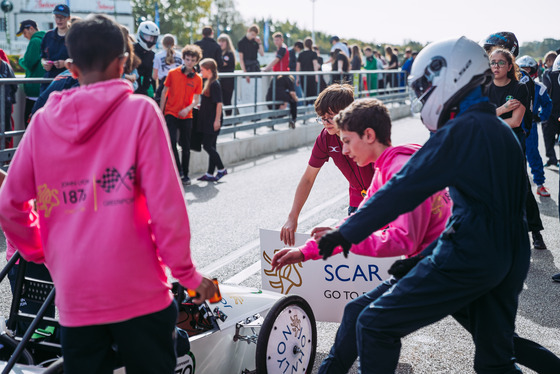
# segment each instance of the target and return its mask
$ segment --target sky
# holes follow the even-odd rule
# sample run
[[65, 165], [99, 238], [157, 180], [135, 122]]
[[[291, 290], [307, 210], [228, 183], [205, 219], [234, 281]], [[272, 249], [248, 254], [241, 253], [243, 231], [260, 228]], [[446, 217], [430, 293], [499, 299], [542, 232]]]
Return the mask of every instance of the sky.
[[[515, 33], [520, 43], [532, 41], [541, 41], [546, 38], [560, 39], [560, 26], [558, 22], [560, 3], [556, 0], [531, 1], [527, 0], [469, 0], [465, 1], [449, 0], [314, 0], [314, 13], [312, 0], [235, 0], [236, 8], [246, 22], [250, 22], [254, 19], [269, 18], [276, 20], [296, 22], [300, 27], [312, 30], [313, 12], [315, 16], [315, 30], [338, 36], [342, 39], [356, 38], [365, 42], [401, 44], [407, 39], [424, 43], [463, 35], [477, 42], [496, 31], [510, 31]], [[534, 4], [532, 14], [526, 4]]]

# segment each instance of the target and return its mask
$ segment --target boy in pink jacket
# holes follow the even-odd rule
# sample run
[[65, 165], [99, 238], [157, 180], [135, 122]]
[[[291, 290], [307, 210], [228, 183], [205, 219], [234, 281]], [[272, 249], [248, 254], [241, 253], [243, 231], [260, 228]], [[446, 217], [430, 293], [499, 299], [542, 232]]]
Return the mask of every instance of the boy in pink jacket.
[[[65, 373], [113, 373], [114, 364], [112, 345], [116, 344], [127, 372], [173, 373], [176, 362], [173, 336], [177, 313], [165, 271], [166, 264], [173, 275], [183, 286], [199, 291], [198, 303], [213, 295], [215, 288], [212, 282], [198, 273], [191, 260], [189, 222], [181, 185], [173, 160], [164, 120], [155, 103], [140, 95], [134, 95], [130, 84], [120, 79], [126, 54], [125, 41], [119, 25], [104, 15], [91, 15], [74, 25], [65, 37], [71, 60], [69, 68], [80, 83], [80, 87], [52, 94], [44, 108], [36, 113], [19, 146], [0, 194], [0, 222], [7, 237], [18, 249], [26, 260], [46, 264], [56, 287], [56, 304], [59, 310]], [[32, 214], [32, 199], [37, 199], [38, 219]]]
[[[343, 147], [343, 154], [349, 157], [361, 167], [375, 162], [375, 172], [366, 197], [360, 207], [399, 171], [420, 147], [419, 145], [410, 145], [392, 146], [390, 139], [391, 131], [391, 121], [387, 108], [377, 99], [362, 99], [354, 102], [334, 118], [340, 128]], [[402, 255], [409, 257], [417, 255], [440, 236], [451, 213], [451, 200], [445, 190], [433, 195], [412, 211], [399, 217], [388, 225], [372, 234], [362, 242], [351, 246], [350, 251], [357, 254], [376, 257], [389, 257]], [[353, 364], [357, 356], [356, 336], [355, 332], [357, 316], [368, 305], [397, 281], [394, 277], [382, 283], [379, 287], [348, 303], [333, 346], [329, 354], [320, 367], [319, 373], [346, 373]], [[329, 232], [331, 228], [319, 227], [312, 231], [312, 237], [303, 247], [292, 249], [284, 249], [276, 253], [272, 261], [273, 268], [280, 268], [285, 265], [321, 258], [317, 243], [324, 233]], [[336, 253], [341, 252], [341, 247], [337, 247]]]

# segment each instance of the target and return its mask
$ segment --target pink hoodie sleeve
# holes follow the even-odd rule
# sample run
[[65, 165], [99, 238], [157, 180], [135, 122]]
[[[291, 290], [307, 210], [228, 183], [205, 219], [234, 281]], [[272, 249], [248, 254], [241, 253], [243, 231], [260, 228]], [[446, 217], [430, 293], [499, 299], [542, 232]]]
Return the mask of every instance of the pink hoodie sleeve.
[[182, 187], [180, 182], [169, 142], [169, 138], [164, 120], [159, 110], [148, 111], [151, 118], [146, 118], [146, 123], [139, 137], [138, 160], [138, 168], [140, 185], [146, 198], [151, 221], [151, 227], [155, 243], [163, 263], [169, 267], [173, 276], [185, 287], [196, 289], [202, 281], [202, 276], [196, 270], [191, 258], [189, 220]]
[[[408, 257], [415, 255], [423, 249], [421, 247], [430, 224], [433, 197], [430, 197], [411, 212], [403, 214], [384, 228], [375, 232], [360, 243], [352, 245], [351, 252], [357, 254], [374, 257], [390, 257], [404, 255]], [[314, 260], [322, 258], [319, 254], [318, 244], [314, 239], [310, 239], [300, 249], [304, 255], [304, 260], [314, 259]], [[385, 173], [386, 179], [389, 180], [393, 174], [399, 171], [404, 163], [398, 162], [394, 162]], [[380, 175], [374, 175], [372, 186], [368, 189], [366, 198], [361, 202], [360, 207], [382, 186], [375, 186], [376, 180]], [[341, 246], [334, 250], [333, 255], [342, 252]], [[336, 227], [338, 227], [349, 217], [345, 217]]]
[[19, 251], [26, 260], [42, 264], [45, 260], [39, 228], [38, 216], [34, 214], [32, 201], [36, 196], [36, 192], [34, 180], [33, 165], [28, 149], [33, 139], [26, 133], [20, 143], [10, 166], [9, 172], [0, 190], [0, 223], [8, 239]]

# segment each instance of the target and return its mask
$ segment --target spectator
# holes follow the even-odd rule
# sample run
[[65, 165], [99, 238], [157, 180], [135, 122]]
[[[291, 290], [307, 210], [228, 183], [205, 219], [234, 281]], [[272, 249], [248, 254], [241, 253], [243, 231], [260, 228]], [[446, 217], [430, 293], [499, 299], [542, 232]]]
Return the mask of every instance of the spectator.
[[333, 53], [332, 58], [332, 65], [331, 67], [333, 72], [337, 72], [340, 74], [332, 74], [332, 84], [338, 83], [342, 84], [343, 83], [348, 83], [352, 82], [352, 77], [348, 74], [343, 74], [349, 72], [350, 63], [348, 57], [344, 52], [337, 48]]
[[[533, 181], [537, 187], [537, 195], [550, 198], [550, 194], [544, 185], [545, 177], [542, 159], [538, 147], [538, 122], [546, 122], [550, 115], [552, 107], [552, 103], [548, 94], [545, 86], [535, 81], [534, 84], [534, 96], [532, 112], [533, 114], [533, 122], [531, 128], [526, 138], [526, 154], [531, 170], [533, 177]], [[515, 60], [519, 67], [529, 74], [532, 79], [536, 79], [538, 75], [538, 71], [539, 67], [537, 61], [527, 55]]]
[[401, 68], [402, 71], [406, 72], [406, 74], [405, 78], [410, 74], [413, 60], [414, 60], [412, 51], [409, 47], [405, 50], [405, 54], [403, 60], [404, 61]]
[[[377, 64], [377, 60], [373, 54], [373, 50], [370, 46], [364, 47], [365, 63], [364, 69], [369, 70], [377, 70], [378, 68]], [[367, 74], [367, 88], [370, 96], [376, 96], [378, 92], [376, 92], [378, 84], [378, 80], [377, 73]]]
[[[387, 55], [385, 55], [387, 62], [387, 66], [383, 69], [388, 70], [397, 70], [399, 66], [398, 57], [394, 52], [394, 51], [390, 46], [386, 46], [385, 50]], [[398, 87], [398, 73], [385, 73], [385, 88], [389, 85], [393, 88]]]
[[342, 43], [339, 38], [338, 36], [332, 36], [330, 40], [332, 46], [330, 51], [331, 53], [338, 49], [342, 51], [348, 56], [350, 55], [350, 52], [346, 44]]
[[[127, 372], [174, 373], [176, 362], [174, 331], [177, 313], [165, 270], [166, 264], [181, 284], [200, 293], [194, 302], [201, 303], [216, 291], [212, 281], [199, 274], [191, 261], [189, 220], [183, 195], [169, 152], [169, 144], [159, 112], [151, 100], [133, 95], [130, 86], [121, 80], [124, 45], [123, 34], [118, 24], [103, 15], [95, 15], [75, 24], [67, 35], [68, 50], [73, 62], [70, 67], [83, 87], [57, 95], [46, 104], [49, 109], [36, 114], [10, 166], [10, 174], [1, 190], [0, 220], [8, 238], [28, 261], [47, 264], [56, 288], [56, 303], [60, 317], [62, 349], [65, 373], [112, 373], [116, 363], [113, 347], [118, 345], [119, 356]], [[89, 183], [89, 192], [76, 201], [53, 203], [52, 196], [77, 193], [71, 181]], [[38, 217], [32, 215], [31, 199], [37, 199]], [[52, 165], [65, 165], [63, 169], [53, 169]], [[76, 284], [87, 285], [76, 292]]]
[[202, 31], [203, 38], [194, 44], [197, 45], [202, 49], [202, 59], [210, 58], [214, 59], [218, 67], [221, 67], [223, 63], [222, 60], [222, 51], [219, 45], [214, 38], [214, 32], [212, 26], [205, 26]]
[[558, 158], [554, 147], [557, 141], [557, 138], [560, 133], [560, 125], [558, 122], [558, 117], [560, 117], [560, 91], [555, 89], [554, 79], [551, 79], [552, 71], [557, 54], [555, 51], [549, 51], [545, 56], [545, 65], [546, 69], [543, 73], [542, 81], [547, 88], [548, 93], [552, 101], [553, 105], [551, 116], [547, 122], [542, 124], [542, 129], [546, 155], [547, 159], [545, 166], [559, 166]]
[[[196, 72], [195, 67], [198, 63], [202, 54], [200, 47], [193, 45], [187, 45], [182, 51], [184, 65], [171, 70], [166, 78], [161, 96], [160, 107], [165, 116], [172, 148], [179, 174], [184, 185], [190, 185], [189, 170], [191, 133], [193, 125], [193, 119], [192, 109], [196, 107], [199, 103], [199, 97], [202, 91], [202, 79]], [[182, 156], [180, 160], [177, 148], [177, 133], [179, 133], [178, 142], [182, 149]]]
[[[298, 71], [313, 72], [319, 70], [318, 55], [312, 50], [313, 42], [309, 37], [304, 40], [304, 45], [305, 49], [299, 55], [297, 60], [296, 69]], [[317, 84], [319, 81], [318, 76], [307, 75], [309, 76], [296, 76], [296, 85], [300, 86], [303, 81], [303, 89], [305, 92], [305, 97], [314, 97], [318, 95], [317, 88]]]
[[290, 71], [290, 56], [288, 52], [288, 49], [284, 41], [282, 33], [278, 32], [273, 34], [273, 42], [277, 48], [276, 57], [265, 67], [264, 71], [268, 72], [271, 71], [279, 72], [282, 71]]
[[[286, 109], [289, 104], [290, 112], [289, 128], [295, 128], [295, 122], [297, 118], [297, 105], [298, 99], [295, 90], [294, 78], [290, 75], [280, 75], [275, 77], [269, 86], [266, 97], [266, 101], [282, 101], [283, 104], [268, 105], [269, 109], [276, 108], [274, 109], [281, 110]], [[276, 91], [272, 91], [274, 87]], [[274, 98], [273, 96], [273, 92], [275, 92]]]
[[317, 176], [322, 166], [331, 158], [337, 167], [349, 182], [349, 202], [348, 215], [355, 211], [365, 195], [366, 191], [372, 180], [374, 170], [371, 164], [360, 168], [349, 158], [341, 153], [343, 145], [339, 136], [339, 130], [332, 118], [354, 101], [354, 88], [347, 84], [336, 84], [328, 87], [321, 93], [315, 102], [315, 110], [318, 116], [317, 121], [324, 126], [314, 144], [308, 164], [296, 190], [292, 206], [287, 219], [281, 230], [280, 239], [286, 244], [290, 246], [294, 245], [294, 234], [297, 229], [299, 215], [308, 197]]
[[142, 94], [150, 97], [154, 97], [155, 87], [155, 82], [153, 79], [153, 67], [155, 54], [152, 50], [157, 42], [160, 32], [159, 27], [154, 23], [150, 21], [144, 21], [139, 25], [137, 35], [137, 43], [134, 44], [134, 54], [140, 58], [141, 62], [137, 69], [139, 76], [139, 85], [135, 93]]
[[[375, 50], [373, 52], [377, 62], [378, 70], [385, 70], [387, 65], [387, 63], [383, 56], [381, 55], [379, 51]], [[385, 87], [385, 77], [384, 73], [379, 73], [378, 76], [378, 89], [384, 89]], [[382, 94], [381, 91], [380, 94]]]
[[[197, 121], [197, 128], [199, 132], [203, 134], [202, 141], [203, 148], [209, 155], [208, 168], [206, 174], [197, 179], [203, 181], [215, 182], [228, 174], [217, 151], [217, 138], [220, 132], [222, 117], [222, 92], [218, 78], [217, 66], [215, 60], [210, 57], [199, 62], [202, 76], [206, 81], [202, 94], [202, 98]], [[214, 172], [217, 167], [217, 173], [214, 177]]]
[[357, 71], [361, 70], [363, 64], [362, 59], [362, 54], [360, 49], [358, 45], [355, 44], [351, 46], [352, 55], [351, 64], [351, 70], [355, 70]]
[[[240, 65], [243, 72], [260, 72], [260, 67], [257, 55], [265, 56], [261, 40], [258, 36], [260, 30], [258, 26], [254, 24], [255, 25], [250, 26], [245, 36], [237, 44], [240, 61]], [[247, 83], [251, 82], [248, 75], [246, 78]]]
[[289, 50], [289, 70], [292, 71], [296, 71], [297, 69], [297, 57], [300, 52], [304, 50], [304, 46], [303, 41], [299, 40], [295, 42], [293, 47]]
[[[220, 73], [232, 73], [235, 71], [236, 61], [232, 41], [228, 34], [221, 34], [217, 39], [222, 51], [222, 57], [223, 63], [221, 67], [217, 67]], [[222, 77], [219, 79], [222, 90], [223, 106], [230, 106], [232, 103], [232, 97], [234, 90], [235, 78], [224, 78]], [[226, 109], [225, 113], [227, 117], [232, 114], [232, 109]]]
[[[289, 51], [289, 70], [292, 71], [296, 71], [297, 69], [297, 56], [304, 48], [303, 42], [299, 39]], [[302, 90], [300, 86], [296, 84], [295, 89], [295, 91], [298, 98], [302, 98], [303, 96]], [[299, 105], [303, 105], [301, 102]]]
[[120, 26], [125, 39], [126, 51], [128, 55], [124, 66], [122, 79], [123, 78], [127, 80], [132, 84], [134, 90], [138, 89], [138, 83], [139, 75], [137, 69], [141, 62], [139, 57], [134, 54], [133, 40], [129, 34], [128, 28], [124, 26]]
[[52, 92], [60, 91], [71, 88], [79, 86], [79, 81], [73, 77], [71, 72], [69, 70], [65, 70], [54, 78], [52, 82], [48, 86], [39, 96], [32, 109], [31, 113], [31, 117], [33, 117], [37, 111], [43, 107], [46, 103], [49, 97]]
[[[12, 131], [11, 117], [13, 105], [16, 103], [16, 94], [18, 86], [15, 84], [10, 84], [8, 85], [2, 85], [0, 89], [5, 90], [4, 95], [4, 103], [0, 103], [0, 105], [4, 105], [4, 118], [0, 119], [4, 124], [4, 126], [1, 131], [3, 132]], [[10, 64], [0, 59], [0, 79], [15, 78], [15, 76]], [[12, 144], [12, 138], [5, 138], [5, 143], [7, 148], [11, 148]]]
[[[523, 150], [523, 154], [525, 154], [525, 132], [521, 126], [527, 107], [530, 111], [530, 104], [529, 93], [526, 85], [519, 82], [520, 73], [519, 68], [514, 62], [513, 54], [508, 50], [504, 48], [495, 48], [490, 55], [490, 62], [494, 78], [490, 86], [488, 95], [490, 102], [497, 106], [496, 114], [500, 117], [510, 126], [517, 137]], [[541, 221], [539, 209], [534, 196], [530, 188], [527, 189], [525, 198], [527, 222], [529, 230], [532, 234], [534, 249], [547, 249], [540, 231], [544, 229]], [[530, 183], [526, 175], [527, 187], [530, 187]]]
[[[41, 63], [41, 48], [42, 40], [45, 34], [45, 31], [39, 31], [36, 22], [32, 20], [25, 20], [20, 23], [20, 27], [16, 35], [17, 36], [22, 36], [29, 41], [24, 56], [19, 59], [19, 65], [25, 69], [25, 78], [39, 78], [45, 76], [45, 71]], [[40, 84], [24, 84], [24, 89], [26, 96], [26, 100], [24, 116], [26, 127], [30, 118], [31, 111], [40, 93]]]
[[[318, 46], [314, 45], [313, 50], [316, 54], [318, 58], [317, 59], [319, 67], [319, 71], [322, 71], [322, 67], [324, 63], [324, 59], [321, 55], [320, 50]], [[327, 86], [326, 82], [323, 75], [319, 75], [319, 81], [320, 83], [319, 92], [322, 92]]]
[[[47, 32], [44, 36], [41, 42], [41, 60], [45, 73], [44, 78], [53, 78], [65, 70], [65, 62], [68, 57], [68, 53], [65, 43], [65, 36], [69, 28], [70, 14], [70, 10], [68, 6], [64, 4], [60, 4], [54, 7], [53, 12], [56, 28]], [[41, 91], [45, 89], [48, 85], [48, 82], [41, 85]]]
[[165, 34], [162, 39], [163, 50], [155, 54], [153, 65], [153, 79], [156, 83], [156, 90], [155, 99], [158, 104], [160, 102], [165, 80], [169, 71], [183, 64], [181, 53], [175, 50], [175, 37], [170, 34]]

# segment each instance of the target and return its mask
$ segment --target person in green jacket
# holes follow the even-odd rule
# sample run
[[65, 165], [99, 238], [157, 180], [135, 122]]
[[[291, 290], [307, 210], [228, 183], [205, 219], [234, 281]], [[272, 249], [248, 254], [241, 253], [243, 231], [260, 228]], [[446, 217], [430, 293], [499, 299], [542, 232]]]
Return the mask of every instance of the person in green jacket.
[[[365, 62], [364, 68], [367, 70], [376, 70], [378, 69], [376, 57], [375, 59], [372, 48], [368, 46], [364, 48]], [[377, 90], [377, 85], [378, 79], [377, 74], [367, 74], [367, 88], [369, 91], [373, 90]], [[370, 96], [375, 96], [378, 94], [375, 92], [371, 93], [370, 92]]]
[[[19, 65], [23, 67], [25, 71], [25, 77], [41, 78], [44, 76], [45, 72], [41, 63], [41, 43], [45, 33], [44, 31], [38, 31], [38, 27], [35, 21], [31, 20], [25, 20], [20, 23], [20, 27], [17, 36], [22, 36], [30, 41], [29, 42], [24, 56], [19, 59]], [[27, 125], [31, 111], [39, 95], [40, 84], [24, 84], [24, 91], [26, 95], [25, 115], [26, 125]]]

